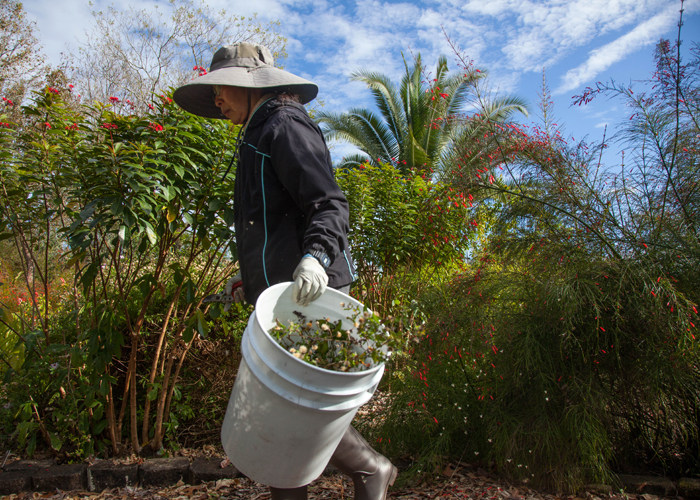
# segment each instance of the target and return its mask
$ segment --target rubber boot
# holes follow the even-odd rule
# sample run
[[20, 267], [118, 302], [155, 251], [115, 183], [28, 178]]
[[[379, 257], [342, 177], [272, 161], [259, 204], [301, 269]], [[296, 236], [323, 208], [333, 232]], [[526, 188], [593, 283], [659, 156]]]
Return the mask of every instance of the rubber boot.
[[270, 487], [270, 491], [271, 495], [270, 500], [307, 500], [307, 486], [302, 486], [302, 487], [286, 489]]
[[398, 471], [388, 459], [374, 450], [360, 434], [351, 425], [341, 440], [330, 461], [331, 465], [352, 478], [355, 491], [354, 500], [385, 500], [388, 488], [395, 481]]

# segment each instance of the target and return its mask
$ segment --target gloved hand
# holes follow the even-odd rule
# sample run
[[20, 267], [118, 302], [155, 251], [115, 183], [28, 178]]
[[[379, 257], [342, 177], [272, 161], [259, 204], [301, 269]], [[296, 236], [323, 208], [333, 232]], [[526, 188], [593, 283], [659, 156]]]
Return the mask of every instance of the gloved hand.
[[[233, 294], [233, 302], [238, 303], [245, 302], [245, 298], [244, 293], [242, 285], [237, 287], [235, 286], [242, 281], [241, 274], [239, 273], [234, 276], [230, 278], [227, 282], [225, 289], [225, 293], [229, 295]], [[231, 303], [227, 303], [224, 307], [224, 312], [226, 312], [231, 308]]]
[[312, 256], [308, 255], [303, 257], [293, 274], [294, 283], [292, 291], [292, 297], [295, 302], [302, 306], [308, 306], [309, 303], [315, 300], [325, 292], [328, 282], [328, 277], [325, 270], [318, 260]]

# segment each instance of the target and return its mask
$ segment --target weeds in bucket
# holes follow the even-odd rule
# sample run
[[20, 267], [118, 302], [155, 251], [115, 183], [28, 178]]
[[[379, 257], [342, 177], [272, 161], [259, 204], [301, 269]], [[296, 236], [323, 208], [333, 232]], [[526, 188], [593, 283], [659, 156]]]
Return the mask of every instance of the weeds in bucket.
[[341, 306], [351, 313], [347, 316], [348, 323], [340, 319], [331, 322], [330, 318], [310, 320], [300, 312], [294, 311], [297, 321], [290, 320], [288, 325], [283, 325], [277, 318], [275, 326], [269, 330], [269, 334], [283, 347], [298, 359], [321, 368], [339, 371], [361, 371], [386, 361], [398, 345], [394, 331], [382, 323], [379, 317], [368, 311], [341, 302]]

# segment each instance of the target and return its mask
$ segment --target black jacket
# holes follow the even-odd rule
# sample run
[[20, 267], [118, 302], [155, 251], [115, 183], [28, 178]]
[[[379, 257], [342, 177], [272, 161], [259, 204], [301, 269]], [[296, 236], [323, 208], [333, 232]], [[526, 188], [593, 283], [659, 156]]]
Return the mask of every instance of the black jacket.
[[310, 250], [324, 251], [332, 261], [327, 271], [330, 287], [337, 288], [350, 284], [354, 278], [354, 265], [351, 258], [347, 239], [349, 210], [347, 200], [335, 181], [330, 154], [318, 125], [310, 119], [302, 105], [273, 98], [262, 105], [255, 111], [245, 132], [240, 148], [235, 184], [234, 206], [237, 249], [246, 300], [253, 305], [264, 289], [277, 283], [292, 280], [293, 273], [303, 256]]

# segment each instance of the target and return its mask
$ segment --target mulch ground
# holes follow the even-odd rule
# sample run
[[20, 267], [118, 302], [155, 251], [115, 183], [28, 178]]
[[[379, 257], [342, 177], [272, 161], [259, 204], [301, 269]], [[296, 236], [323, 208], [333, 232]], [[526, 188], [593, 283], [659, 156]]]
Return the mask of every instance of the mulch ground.
[[[387, 498], [407, 500], [432, 499], [531, 500], [658, 500], [654, 495], [614, 494], [602, 494], [591, 491], [582, 492], [578, 496], [556, 495], [527, 488], [523, 485], [517, 486], [507, 484], [479, 469], [460, 464], [448, 466], [441, 476], [428, 483], [424, 483], [405, 488], [392, 488]], [[36, 500], [40, 499], [65, 500], [214, 500], [236, 499], [263, 500], [270, 499], [267, 487], [246, 478], [222, 480], [194, 486], [181, 483], [172, 487], [159, 489], [133, 488], [122, 488], [100, 492], [65, 492], [25, 493], [7, 496], [7, 500]], [[346, 476], [339, 474], [323, 475], [309, 486], [309, 500], [330, 500], [353, 499], [352, 483]]]

